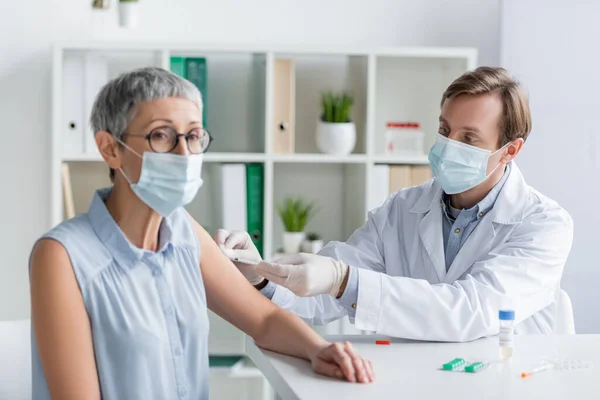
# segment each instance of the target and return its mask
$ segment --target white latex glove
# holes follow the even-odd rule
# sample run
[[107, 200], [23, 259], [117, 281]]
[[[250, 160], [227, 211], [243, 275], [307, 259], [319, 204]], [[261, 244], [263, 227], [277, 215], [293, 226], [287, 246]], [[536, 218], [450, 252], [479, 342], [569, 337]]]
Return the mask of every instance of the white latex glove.
[[348, 266], [344, 263], [331, 258], [312, 254], [302, 253], [297, 255], [285, 256], [272, 263], [262, 261], [256, 268], [255, 272], [271, 281], [287, 288], [299, 296], [307, 297], [322, 294], [327, 294], [336, 297], [348, 270]]
[[[254, 245], [249, 234], [244, 231], [236, 231], [230, 232], [221, 228], [215, 235], [215, 240], [223, 253], [229, 257], [233, 257], [249, 261], [261, 262], [262, 258]], [[234, 262], [238, 269], [252, 285], [258, 285], [265, 279], [255, 272], [256, 266], [238, 262]]]

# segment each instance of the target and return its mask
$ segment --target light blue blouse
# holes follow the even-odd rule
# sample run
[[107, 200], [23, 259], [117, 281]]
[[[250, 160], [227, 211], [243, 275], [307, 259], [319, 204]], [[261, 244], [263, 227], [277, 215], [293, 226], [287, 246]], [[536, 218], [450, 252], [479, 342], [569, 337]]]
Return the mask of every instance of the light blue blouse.
[[[199, 242], [186, 212], [180, 208], [162, 222], [159, 233], [159, 250], [155, 252], [139, 249], [129, 242], [106, 208], [104, 202], [110, 192], [109, 188], [96, 192], [88, 213], [62, 223], [44, 236], [60, 242], [69, 254], [90, 321], [99, 383], [103, 400], [165, 399], [208, 399], [208, 340], [209, 326], [204, 285], [199, 266]], [[51, 399], [32, 333], [33, 400]]]

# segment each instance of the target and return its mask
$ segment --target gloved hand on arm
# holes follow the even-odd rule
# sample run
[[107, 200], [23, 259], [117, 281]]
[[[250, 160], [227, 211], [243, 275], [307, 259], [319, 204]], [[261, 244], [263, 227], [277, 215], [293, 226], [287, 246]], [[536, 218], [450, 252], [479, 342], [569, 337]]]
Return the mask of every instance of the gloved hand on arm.
[[327, 257], [304, 253], [282, 257], [275, 262], [264, 262], [253, 243], [249, 234], [244, 231], [235, 231], [231, 232], [221, 229], [215, 234], [215, 240], [227, 256], [261, 263], [257, 266], [237, 262], [233, 262], [252, 285], [258, 285], [266, 278], [274, 283], [286, 287], [299, 296], [308, 297], [323, 294], [328, 294], [335, 297], [339, 297], [342, 284], [348, 272], [348, 266], [343, 262]]
[[272, 263], [263, 261], [255, 269], [256, 273], [279, 285], [286, 287], [298, 296], [307, 297], [323, 294], [328, 294], [334, 297], [338, 297], [341, 295], [340, 290], [348, 272], [348, 265], [340, 261], [327, 257], [311, 254], [302, 253], [295, 255], [285, 256]]
[[[226, 256], [250, 261], [259, 262], [263, 260], [260, 254], [254, 245], [249, 234], [244, 231], [236, 231], [230, 232], [221, 228], [216, 234], [214, 239]], [[255, 272], [256, 266], [237, 262], [233, 262], [250, 283], [255, 286], [264, 281], [264, 278]]]

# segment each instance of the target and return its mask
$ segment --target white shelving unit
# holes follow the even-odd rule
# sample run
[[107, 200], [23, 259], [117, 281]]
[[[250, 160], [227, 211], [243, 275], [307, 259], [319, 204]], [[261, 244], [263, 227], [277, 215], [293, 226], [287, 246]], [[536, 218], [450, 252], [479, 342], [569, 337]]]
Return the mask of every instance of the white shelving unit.
[[[408, 120], [420, 122], [426, 134], [425, 148], [429, 147], [435, 138], [440, 97], [446, 86], [461, 73], [476, 66], [477, 52], [471, 48], [439, 48], [417, 47], [371, 49], [358, 48], [282, 47], [261, 48], [204, 44], [158, 43], [123, 43], [78, 42], [57, 44], [54, 49], [53, 66], [53, 110], [51, 181], [51, 224], [57, 224], [64, 219], [60, 175], [60, 165], [68, 161], [76, 175], [78, 163], [96, 163], [103, 169], [98, 153], [64, 151], [68, 128], [63, 116], [63, 85], [65, 60], [90, 54], [108, 59], [109, 78], [132, 68], [150, 65], [169, 68], [170, 56], [205, 56], [208, 63], [208, 94], [207, 98], [209, 129], [216, 139], [205, 157], [207, 174], [211, 163], [263, 163], [265, 168], [265, 210], [264, 220], [265, 254], [273, 254], [281, 244], [281, 226], [273, 207], [285, 194], [297, 194], [321, 204], [323, 196], [330, 199], [336, 210], [321, 206], [321, 211], [307, 228], [323, 233], [325, 240], [342, 240], [363, 222], [367, 211], [377, 205], [370, 203], [367, 191], [371, 168], [377, 164], [427, 165], [427, 157], [390, 157], [383, 153], [383, 135], [386, 121]], [[357, 126], [357, 145], [352, 155], [334, 156], [318, 153], [314, 138], [315, 126], [319, 111], [319, 93], [324, 90], [342, 90], [351, 90], [355, 95], [353, 118]], [[272, 97], [273, 61], [278, 58], [294, 59], [296, 71], [296, 154], [274, 154], [272, 150]], [[202, 223], [206, 219], [201, 206], [192, 204], [189, 208]], [[341, 207], [348, 191], [356, 195], [348, 207]], [[333, 229], [332, 221], [345, 221], [347, 228]], [[296, 177], [311, 176], [302, 187]], [[77, 204], [77, 211], [86, 211], [88, 204]], [[339, 214], [340, 219], [330, 219], [331, 214]], [[204, 186], [200, 191], [210, 191], [210, 186]], [[331, 183], [333, 190], [323, 191]]]
[[[373, 166], [382, 164], [427, 165], [427, 155], [412, 157], [392, 157], [384, 153], [384, 133], [387, 121], [417, 121], [426, 134], [425, 149], [429, 148], [435, 139], [441, 95], [450, 82], [464, 72], [476, 68], [477, 52], [472, 48], [439, 48], [419, 47], [381, 48], [259, 47], [177, 43], [118, 43], [78, 42], [56, 44], [53, 53], [52, 96], [51, 220], [53, 226], [65, 219], [61, 185], [61, 164], [70, 163], [76, 212], [86, 212], [95, 189], [108, 184], [108, 168], [97, 153], [84, 151], [82, 146], [74, 146], [64, 106], [69, 99], [63, 91], [65, 80], [79, 78], [65, 73], [65, 67], [73, 58], [91, 56], [107, 59], [109, 79], [135, 67], [156, 66], [169, 69], [171, 56], [205, 57], [207, 61], [207, 95], [208, 129], [215, 139], [205, 158], [203, 173], [205, 184], [187, 210], [210, 231], [215, 229], [209, 195], [218, 183], [210, 178], [212, 168], [219, 163], [264, 163], [264, 254], [274, 254], [281, 245], [282, 228], [274, 206], [291, 194], [317, 203], [320, 211], [306, 229], [321, 234], [325, 241], [344, 240], [365, 221], [368, 210], [378, 206], [368, 196]], [[320, 93], [326, 90], [351, 90], [355, 98], [352, 117], [357, 129], [357, 144], [351, 156], [335, 156], [318, 153], [315, 140], [316, 121], [319, 115]], [[273, 149], [273, 97], [274, 61], [281, 58], [294, 60], [296, 85], [295, 102], [295, 154], [274, 154]], [[347, 324], [338, 324], [327, 333], [348, 333]], [[235, 344], [243, 346], [243, 336]], [[91, 131], [86, 141], [93, 140]]]

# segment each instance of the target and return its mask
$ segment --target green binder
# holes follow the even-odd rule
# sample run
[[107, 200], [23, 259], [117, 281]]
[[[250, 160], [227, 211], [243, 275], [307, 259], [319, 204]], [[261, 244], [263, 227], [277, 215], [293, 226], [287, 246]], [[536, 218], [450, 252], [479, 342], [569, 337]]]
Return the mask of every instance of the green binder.
[[264, 212], [264, 168], [263, 164], [248, 164], [246, 167], [247, 204], [247, 228], [254, 244], [263, 257], [263, 230], [264, 220], [263, 216]]
[[185, 58], [181, 57], [171, 57], [170, 60], [170, 71], [184, 78], [186, 77], [186, 65]]
[[207, 64], [205, 58], [186, 58], [185, 66], [186, 78], [198, 88], [202, 96], [203, 104], [203, 125], [206, 129], [208, 127], [207, 114]]
[[209, 368], [231, 368], [244, 359], [244, 356], [219, 356], [209, 355]]

